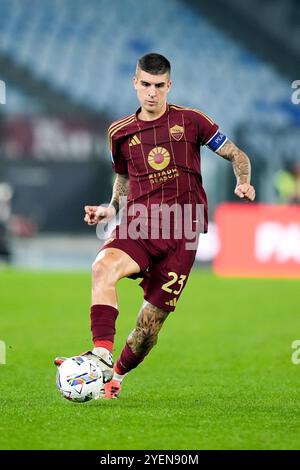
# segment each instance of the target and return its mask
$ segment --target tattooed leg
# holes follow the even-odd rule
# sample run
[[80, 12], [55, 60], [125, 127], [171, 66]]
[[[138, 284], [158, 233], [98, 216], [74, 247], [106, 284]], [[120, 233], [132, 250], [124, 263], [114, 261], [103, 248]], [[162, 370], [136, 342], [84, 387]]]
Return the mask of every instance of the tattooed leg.
[[145, 356], [157, 342], [159, 332], [169, 313], [170, 312], [165, 311], [146, 302], [141, 309], [138, 317], [136, 326], [129, 336], [127, 342], [134, 354], [140, 356]]
[[125, 346], [116, 364], [115, 369], [117, 373], [123, 375], [139, 365], [157, 342], [159, 332], [169, 313], [166, 311], [154, 306], [147, 302], [142, 307], [139, 314], [135, 328], [129, 335]]

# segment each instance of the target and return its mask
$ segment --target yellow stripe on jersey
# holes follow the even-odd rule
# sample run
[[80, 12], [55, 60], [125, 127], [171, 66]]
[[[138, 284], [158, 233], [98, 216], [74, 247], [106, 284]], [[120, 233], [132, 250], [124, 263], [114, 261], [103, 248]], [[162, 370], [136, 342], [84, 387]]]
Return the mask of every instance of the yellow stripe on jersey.
[[121, 124], [120, 124], [116, 127], [114, 127], [113, 131], [109, 132], [108, 137], [109, 137], [109, 141], [110, 149], [112, 146], [112, 138], [114, 134], [127, 125], [130, 124], [135, 121], [135, 115], [133, 115], [133, 117], [128, 120], [127, 120]]
[[114, 130], [109, 131], [109, 136], [111, 137], [119, 130], [125, 126], [131, 123], [135, 120], [135, 114], [133, 117], [121, 123], [117, 126], [112, 129]]
[[199, 114], [204, 117], [212, 124], [214, 124], [214, 121], [209, 118], [206, 114], [194, 108], [178, 106], [179, 105], [170, 105], [170, 108], [173, 108], [179, 110], [186, 110], [193, 111]]
[[110, 133], [117, 127], [124, 122], [130, 119], [134, 116], [136, 115], [132, 114], [128, 116], [126, 116], [126, 117], [114, 122], [110, 125], [108, 129], [108, 133]]

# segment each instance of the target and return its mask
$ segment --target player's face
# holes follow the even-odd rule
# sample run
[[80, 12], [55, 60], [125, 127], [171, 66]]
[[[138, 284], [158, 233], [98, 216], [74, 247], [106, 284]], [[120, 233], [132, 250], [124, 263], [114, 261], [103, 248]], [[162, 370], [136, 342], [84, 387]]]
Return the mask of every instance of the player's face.
[[154, 115], [159, 114], [166, 104], [167, 95], [171, 87], [171, 81], [169, 76], [167, 73], [159, 75], [153, 75], [146, 72], [140, 69], [137, 74], [134, 78], [134, 86], [137, 92], [138, 99], [142, 108], [148, 112]]

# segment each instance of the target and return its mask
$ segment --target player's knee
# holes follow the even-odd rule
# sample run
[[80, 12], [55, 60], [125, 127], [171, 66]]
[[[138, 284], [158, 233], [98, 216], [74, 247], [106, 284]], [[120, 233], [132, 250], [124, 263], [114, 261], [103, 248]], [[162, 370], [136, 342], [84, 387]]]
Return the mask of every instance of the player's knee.
[[116, 264], [104, 257], [104, 258], [94, 263], [92, 267], [92, 275], [93, 285], [96, 286], [100, 284], [103, 286], [103, 284], [110, 285], [115, 285], [119, 278], [119, 270]]

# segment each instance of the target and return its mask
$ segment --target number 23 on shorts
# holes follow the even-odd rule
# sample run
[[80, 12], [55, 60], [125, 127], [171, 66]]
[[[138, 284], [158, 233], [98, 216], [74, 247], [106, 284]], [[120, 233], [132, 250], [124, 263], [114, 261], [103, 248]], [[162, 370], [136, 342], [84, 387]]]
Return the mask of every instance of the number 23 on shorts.
[[[162, 285], [162, 289], [167, 292], [172, 294], [179, 295], [184, 286], [184, 282], [185, 282], [187, 276], [182, 274], [180, 275], [174, 272], [169, 272], [168, 275], [171, 279]], [[173, 288], [169, 288], [175, 284], [177, 283], [180, 286], [179, 289], [174, 290]]]

